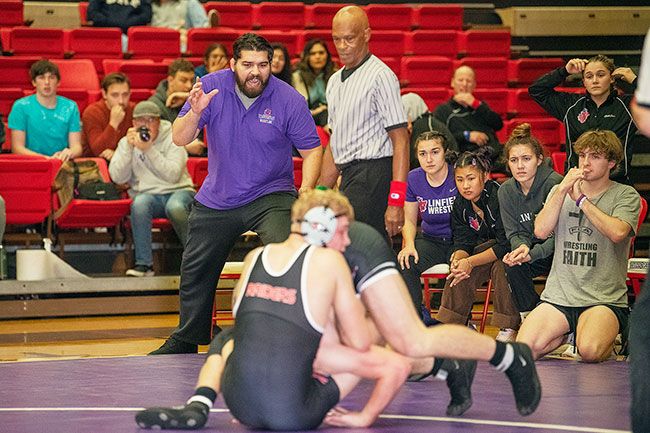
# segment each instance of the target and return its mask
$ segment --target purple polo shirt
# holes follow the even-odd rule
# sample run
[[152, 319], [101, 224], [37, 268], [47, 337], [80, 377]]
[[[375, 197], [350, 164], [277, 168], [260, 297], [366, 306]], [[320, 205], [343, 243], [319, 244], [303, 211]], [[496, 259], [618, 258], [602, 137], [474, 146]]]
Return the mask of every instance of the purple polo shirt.
[[[270, 193], [282, 191], [295, 191], [293, 178], [292, 145], [301, 150], [312, 149], [320, 145], [313, 118], [303, 97], [289, 85], [271, 75], [263, 92], [247, 111], [235, 91], [235, 76], [229, 68], [202, 77], [203, 90], [207, 93], [218, 87], [219, 91], [202, 114], [197, 128], [207, 127], [206, 140], [208, 144], [208, 175], [196, 196], [197, 201], [208, 207], [222, 210], [240, 207]], [[184, 115], [191, 109], [187, 101], [178, 116]]]
[[428, 182], [424, 170], [420, 167], [412, 170], [408, 173], [406, 199], [407, 202], [417, 202], [420, 216], [422, 220], [422, 230], [425, 234], [436, 237], [451, 239], [452, 235], [451, 222], [451, 216], [453, 203], [457, 194], [457, 188], [455, 183], [453, 166], [448, 166], [448, 174], [444, 182], [439, 187], [432, 187]]

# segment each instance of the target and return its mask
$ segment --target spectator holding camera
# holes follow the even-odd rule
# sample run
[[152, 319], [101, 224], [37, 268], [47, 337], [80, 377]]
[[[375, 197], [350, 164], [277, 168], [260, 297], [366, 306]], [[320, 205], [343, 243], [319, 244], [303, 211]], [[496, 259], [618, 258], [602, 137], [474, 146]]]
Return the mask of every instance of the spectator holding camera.
[[119, 142], [109, 166], [110, 177], [117, 183], [129, 183], [129, 195], [134, 199], [131, 208], [131, 224], [135, 248], [135, 267], [126, 271], [126, 275], [138, 277], [154, 275], [153, 265], [151, 228], [153, 218], [169, 218], [183, 248], [187, 238], [189, 210], [195, 194], [192, 181], [186, 167], [187, 155], [184, 149], [173, 144], [171, 132], [171, 122], [161, 119], [161, 112], [159, 107], [151, 101], [142, 101], [135, 106], [133, 113], [133, 125]]
[[[529, 87], [529, 95], [552, 116], [564, 122], [566, 129], [566, 141], [567, 164], [565, 171], [578, 165], [578, 156], [573, 147], [576, 141], [584, 132], [597, 129], [613, 131], [622, 143], [624, 152], [623, 161], [609, 173], [612, 179], [624, 183], [630, 183], [629, 175], [633, 153], [633, 142], [638, 129], [629, 110], [633, 91], [636, 86], [636, 76], [630, 68], [615, 66], [613, 60], [603, 55], [597, 55], [588, 59], [573, 58], [565, 65], [542, 76]], [[579, 94], [554, 90], [571, 74], [580, 74], [587, 93]], [[616, 85], [620, 85], [628, 94], [619, 96]]]

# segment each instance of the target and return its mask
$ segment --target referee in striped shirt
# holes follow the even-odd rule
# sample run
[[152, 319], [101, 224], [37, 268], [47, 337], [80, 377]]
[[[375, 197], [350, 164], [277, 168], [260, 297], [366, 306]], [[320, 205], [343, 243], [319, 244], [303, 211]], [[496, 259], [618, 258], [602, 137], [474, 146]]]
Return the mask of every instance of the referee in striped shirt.
[[333, 20], [332, 35], [340, 59], [344, 66], [329, 79], [326, 92], [329, 114], [329, 124], [332, 130], [330, 143], [324, 155], [321, 183], [332, 186], [340, 173], [341, 177], [340, 190], [348, 197], [354, 208], [356, 219], [372, 226], [380, 232], [393, 236], [401, 231], [404, 220], [403, 207], [409, 163], [407, 120], [400, 98], [399, 83], [395, 74], [380, 60], [369, 52], [370, 31], [367, 15], [359, 6], [346, 6], [339, 10]]

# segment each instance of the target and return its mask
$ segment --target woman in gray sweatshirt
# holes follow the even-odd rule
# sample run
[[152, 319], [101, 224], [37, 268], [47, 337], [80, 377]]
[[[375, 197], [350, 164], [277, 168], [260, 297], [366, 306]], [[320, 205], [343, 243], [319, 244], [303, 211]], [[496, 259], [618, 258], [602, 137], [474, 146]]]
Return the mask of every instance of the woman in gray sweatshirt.
[[515, 303], [520, 312], [524, 313], [532, 310], [540, 299], [535, 290], [533, 278], [548, 274], [553, 259], [554, 243], [552, 238], [542, 240], [534, 236], [534, 219], [542, 208], [549, 192], [553, 186], [561, 182], [562, 176], [557, 173], [544, 162], [544, 152], [540, 143], [531, 133], [530, 124], [524, 123], [517, 126], [504, 146], [504, 155], [507, 166], [513, 177], [504, 182], [498, 192], [500, 211], [506, 235], [510, 243], [511, 251], [504, 256], [503, 260]]

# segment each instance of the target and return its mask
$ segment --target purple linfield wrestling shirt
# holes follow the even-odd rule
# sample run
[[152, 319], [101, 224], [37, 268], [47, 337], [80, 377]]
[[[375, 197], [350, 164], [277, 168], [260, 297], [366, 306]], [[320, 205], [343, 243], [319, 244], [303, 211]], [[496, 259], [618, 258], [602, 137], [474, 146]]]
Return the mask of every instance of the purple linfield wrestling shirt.
[[[202, 114], [197, 128], [207, 127], [206, 140], [208, 144], [208, 175], [196, 196], [197, 201], [208, 207], [221, 210], [236, 208], [247, 204], [264, 195], [275, 192], [295, 190], [293, 179], [292, 145], [301, 150], [312, 149], [320, 145], [314, 122], [304, 97], [287, 84], [271, 76], [264, 90], [247, 111], [235, 91], [235, 76], [229, 68], [201, 77], [205, 94], [218, 87], [219, 91]], [[178, 115], [184, 116], [190, 109], [187, 101]]]
[[436, 237], [451, 239], [452, 235], [451, 222], [451, 214], [454, 200], [457, 194], [457, 189], [454, 178], [454, 171], [452, 166], [448, 166], [448, 174], [444, 182], [439, 187], [432, 187], [426, 179], [426, 174], [422, 168], [417, 168], [410, 171], [408, 175], [408, 185], [406, 195], [406, 202], [417, 202], [420, 216], [422, 220], [422, 230], [425, 234]]

